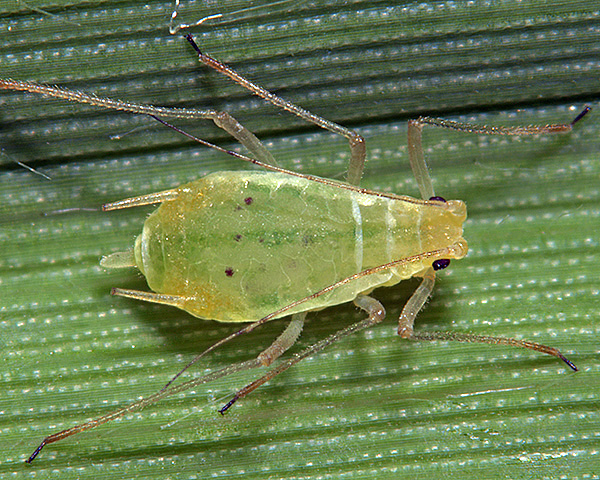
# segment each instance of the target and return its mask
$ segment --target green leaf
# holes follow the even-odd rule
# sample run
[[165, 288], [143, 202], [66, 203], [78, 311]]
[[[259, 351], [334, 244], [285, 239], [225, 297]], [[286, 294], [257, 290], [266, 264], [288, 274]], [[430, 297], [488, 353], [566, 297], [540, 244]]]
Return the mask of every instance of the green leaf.
[[[594, 110], [568, 135], [529, 138], [486, 137], [427, 129], [423, 138], [437, 194], [467, 201], [469, 255], [440, 274], [434, 297], [417, 320], [417, 328], [522, 338], [559, 347], [581, 370], [575, 374], [556, 359], [528, 351], [480, 344], [405, 342], [395, 335], [395, 322], [416, 281], [373, 293], [387, 307], [388, 321], [304, 361], [238, 403], [224, 418], [215, 412], [258, 372], [234, 376], [148, 408], [127, 418], [46, 447], [34, 464], [23, 463], [44, 436], [105, 413], [158, 390], [197, 353], [240, 327], [195, 319], [183, 312], [109, 296], [111, 286], [147, 289], [143, 278], [132, 271], [106, 271], [97, 264], [101, 255], [129, 248], [152, 207], [112, 212], [62, 210], [93, 207], [130, 196], [165, 189], [218, 170], [251, 168], [227, 156], [192, 143], [150, 119], [16, 92], [2, 92], [0, 99], [0, 340], [2, 348], [0, 419], [0, 478], [443, 478], [595, 478], [600, 472], [598, 457], [598, 313], [600, 115]], [[598, 14], [587, 2], [546, 3], [508, 0], [495, 2], [277, 2], [262, 6], [242, 1], [210, 6], [203, 2], [183, 3], [178, 19], [188, 23], [218, 12], [224, 15], [193, 30], [202, 49], [263, 86], [324, 117], [358, 130], [367, 140], [369, 154], [364, 187], [418, 196], [407, 162], [406, 120], [424, 114], [493, 125], [567, 123], [600, 93]], [[226, 110], [258, 135], [284, 167], [336, 179], [342, 179], [350, 155], [345, 140], [323, 132], [259, 100], [225, 78], [200, 66], [186, 41], [167, 32], [173, 5], [165, 1], [7, 2], [1, 6], [0, 76], [53, 84], [135, 102]], [[219, 349], [189, 375], [254, 357], [278, 335], [285, 323], [277, 321]], [[344, 305], [311, 314], [297, 350], [362, 317], [352, 305]], [[180, 128], [227, 148], [242, 149], [209, 122], [180, 122]], [[51, 180], [23, 168], [24, 163]]]

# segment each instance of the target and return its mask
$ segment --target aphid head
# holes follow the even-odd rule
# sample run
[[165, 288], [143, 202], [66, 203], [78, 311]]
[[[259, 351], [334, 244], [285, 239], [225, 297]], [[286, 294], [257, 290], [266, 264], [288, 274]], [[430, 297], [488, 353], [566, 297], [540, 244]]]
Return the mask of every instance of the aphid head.
[[436, 196], [429, 199], [432, 203], [428, 205], [423, 210], [419, 225], [421, 248], [423, 252], [439, 252], [430, 258], [429, 265], [436, 271], [448, 267], [451, 259], [459, 259], [465, 256], [467, 252], [467, 242], [462, 238], [463, 230], [463, 223], [466, 218], [466, 206], [462, 201], [454, 200], [447, 201], [441, 197]]

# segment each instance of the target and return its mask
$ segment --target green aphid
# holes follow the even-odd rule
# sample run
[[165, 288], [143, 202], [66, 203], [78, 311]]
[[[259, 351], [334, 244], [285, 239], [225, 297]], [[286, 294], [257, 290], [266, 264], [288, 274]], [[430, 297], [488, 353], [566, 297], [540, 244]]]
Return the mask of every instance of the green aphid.
[[[260, 141], [227, 113], [211, 110], [178, 109], [135, 104], [101, 98], [81, 92], [11, 80], [0, 80], [0, 88], [33, 92], [92, 105], [150, 115], [170, 127], [212, 148], [224, 150], [179, 130], [157, 117], [209, 119], [241, 142], [252, 153], [250, 157], [227, 151], [231, 155], [263, 167], [265, 171], [218, 172], [171, 190], [136, 197], [105, 205], [104, 211], [161, 203], [158, 209], [148, 217], [132, 250], [103, 257], [102, 265], [109, 268], [136, 267], [145, 275], [151, 291], [146, 292], [114, 288], [112, 294], [178, 307], [197, 317], [226, 322], [252, 322], [248, 326], [220, 341], [196, 357], [159, 392], [102, 417], [46, 437], [26, 462], [31, 462], [46, 445], [110, 421], [169, 396], [233, 373], [270, 364], [294, 344], [302, 329], [307, 312], [351, 301], [366, 313], [367, 317], [306, 348], [237, 392], [219, 412], [224, 413], [233, 403], [286, 369], [340, 339], [381, 322], [385, 316], [384, 306], [369, 294], [377, 287], [392, 285], [415, 276], [422, 281], [403, 308], [399, 321], [398, 335], [410, 340], [449, 340], [518, 346], [556, 356], [576, 371], [576, 367], [555, 348], [517, 339], [444, 332], [414, 333], [414, 319], [434, 289], [435, 271], [447, 267], [451, 259], [460, 259], [467, 254], [467, 243], [462, 237], [467, 208], [461, 200], [446, 200], [435, 195], [423, 154], [421, 132], [425, 124], [465, 132], [495, 135], [525, 135], [568, 132], [589, 110], [588, 106], [569, 124], [504, 128], [465, 124], [427, 117], [408, 122], [409, 160], [423, 199], [367, 190], [359, 187], [366, 156], [365, 142], [358, 133], [317, 116], [265, 90], [199, 50], [191, 36], [187, 36], [202, 63], [227, 76], [256, 95], [312, 123], [348, 139], [352, 154], [345, 183], [281, 169]], [[290, 325], [258, 358], [225, 367], [200, 378], [173, 385], [183, 371], [218, 346], [270, 320], [291, 315]]]

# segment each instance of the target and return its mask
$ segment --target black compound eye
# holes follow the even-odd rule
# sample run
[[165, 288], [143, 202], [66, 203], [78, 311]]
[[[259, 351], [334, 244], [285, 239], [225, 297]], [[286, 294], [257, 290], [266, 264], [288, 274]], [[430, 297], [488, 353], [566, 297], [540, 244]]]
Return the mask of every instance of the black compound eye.
[[448, 259], [440, 259], [433, 262], [432, 266], [435, 271], [447, 268], [450, 264], [450, 260]]
[[433, 196], [429, 198], [429, 200], [440, 201], [446, 203], [448, 202], [442, 197], [440, 196]]

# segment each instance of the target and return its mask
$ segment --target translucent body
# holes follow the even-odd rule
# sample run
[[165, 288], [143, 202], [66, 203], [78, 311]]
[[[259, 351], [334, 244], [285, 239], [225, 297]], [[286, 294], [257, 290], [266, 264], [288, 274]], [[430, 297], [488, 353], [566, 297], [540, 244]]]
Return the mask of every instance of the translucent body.
[[[408, 198], [401, 200], [362, 193], [283, 174], [268, 172], [220, 172], [169, 191], [176, 194], [174, 199], [165, 201], [146, 221], [134, 247], [135, 262], [154, 292], [187, 297], [181, 308], [198, 317], [223, 321], [237, 322], [257, 320], [289, 304], [359, 272], [396, 260], [461, 243], [460, 256], [466, 255], [466, 243], [462, 237], [462, 224], [467, 216], [464, 202], [425, 202]], [[363, 277], [296, 307], [284, 315], [352, 301], [361, 293], [368, 293], [377, 286], [391, 285], [425, 271], [438, 257], [434, 256]]]
[[[203, 64], [227, 76], [261, 98], [313, 124], [348, 139], [351, 154], [345, 184], [282, 169], [258, 138], [225, 111], [160, 107], [123, 102], [71, 90], [0, 78], [0, 89], [22, 90], [133, 113], [147, 114], [176, 131], [204, 145], [262, 167], [269, 172], [221, 172], [168, 191], [148, 194], [103, 205], [105, 211], [159, 203], [160, 207], [148, 218], [133, 250], [109, 255], [101, 264], [111, 268], [137, 266], [146, 277], [152, 292], [113, 288], [115, 295], [179, 307], [199, 317], [224, 321], [250, 321], [254, 322], [208, 347], [184, 367], [160, 391], [107, 414], [47, 436], [26, 461], [30, 464], [45, 446], [122, 417], [165, 398], [237, 372], [270, 365], [297, 342], [308, 311], [351, 301], [368, 316], [343, 328], [305, 348], [244, 387], [218, 411], [223, 414], [240, 399], [300, 361], [353, 334], [384, 321], [386, 308], [368, 293], [378, 286], [389, 286], [413, 276], [421, 277], [420, 283], [402, 309], [397, 327], [400, 338], [425, 341], [448, 340], [517, 346], [555, 356], [577, 371], [577, 367], [553, 347], [514, 338], [446, 332], [414, 332], [414, 320], [433, 291], [437, 270], [447, 267], [451, 258], [463, 258], [468, 248], [462, 237], [462, 225], [467, 215], [464, 203], [436, 198], [423, 153], [421, 131], [427, 125], [486, 135], [526, 135], [567, 132], [591, 110], [587, 106], [571, 123], [540, 126], [493, 127], [468, 124], [426, 116], [408, 122], [408, 158], [423, 200], [359, 189], [366, 158], [365, 139], [354, 131], [316, 115], [258, 86], [200, 50], [190, 34], [186, 36]], [[290, 324], [273, 342], [254, 359], [230, 365], [179, 384], [173, 383], [193, 364], [224, 343], [254, 329], [272, 319], [291, 314]], [[255, 158], [228, 151], [170, 125], [159, 117], [196, 118], [209, 119], [238, 140]]]

